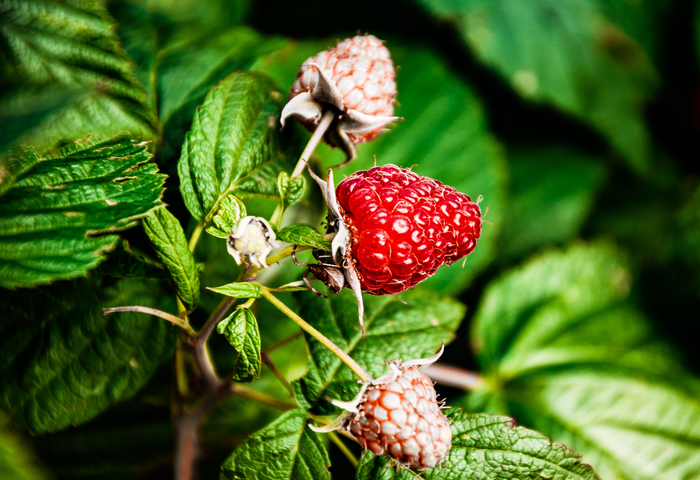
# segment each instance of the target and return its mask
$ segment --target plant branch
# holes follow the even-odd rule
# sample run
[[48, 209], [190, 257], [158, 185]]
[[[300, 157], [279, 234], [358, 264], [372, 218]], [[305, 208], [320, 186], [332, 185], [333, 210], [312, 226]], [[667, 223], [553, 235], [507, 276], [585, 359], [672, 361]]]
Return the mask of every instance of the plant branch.
[[120, 306], [122, 307], [107, 308], [103, 309], [103, 315], [107, 315], [118, 312], [125, 312], [129, 311], [149, 314], [161, 318], [174, 324], [186, 331], [190, 335], [194, 336], [196, 333], [189, 323], [180, 318], [159, 310], [148, 307], [140, 306]]
[[193, 254], [202, 232], [204, 228], [204, 224], [200, 223], [198, 223], [193, 232], [190, 238], [189, 244], [188, 245], [189, 249]]
[[350, 450], [342, 441], [338, 435], [334, 432], [327, 432], [331, 440], [341, 451], [354, 467], [357, 468], [359, 464], [358, 460]]
[[199, 331], [195, 335], [198, 341], [205, 343], [219, 322], [220, 322], [237, 299], [233, 297], [225, 297], [216, 308]]
[[361, 366], [346, 353], [321, 333], [309, 324], [278, 299], [262, 285], [262, 296], [266, 299], [292, 320], [310, 335], [322, 344], [335, 355], [353, 371], [363, 382], [369, 382], [373, 380], [370, 374], [364, 370]]
[[293, 390], [291, 385], [287, 379], [281, 373], [274, 364], [268, 355], [264, 352], [261, 352], [261, 358], [262, 362], [275, 376], [285, 388], [289, 393], [290, 397], [293, 397]]
[[230, 390], [234, 396], [236, 395], [283, 411], [287, 411], [299, 408], [299, 406], [295, 403], [275, 398], [239, 384], [231, 383]]
[[430, 378], [438, 383], [448, 386], [460, 388], [467, 390], [473, 390], [479, 387], [483, 379], [479, 373], [465, 370], [460, 368], [440, 363], [435, 363], [425, 367], [421, 371]]
[[330, 107], [323, 115], [310, 140], [304, 150], [290, 178], [293, 179], [301, 174], [306, 163], [314, 151], [316, 147], [337, 115], [336, 111]]
[[304, 334], [301, 332], [297, 332], [290, 336], [281, 340], [276, 343], [265, 349], [264, 348], [264, 353], [270, 354], [272, 352], [301, 337]]

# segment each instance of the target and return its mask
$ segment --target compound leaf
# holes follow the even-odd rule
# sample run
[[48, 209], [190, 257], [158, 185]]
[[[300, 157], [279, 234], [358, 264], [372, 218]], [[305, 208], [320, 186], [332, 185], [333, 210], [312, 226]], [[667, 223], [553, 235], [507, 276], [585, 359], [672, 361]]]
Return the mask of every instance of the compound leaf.
[[[346, 290], [328, 300], [321, 299], [310, 292], [297, 293], [300, 304], [300, 315], [308, 322], [347, 353], [376, 378], [387, 372], [384, 360], [425, 358], [434, 354], [439, 350], [442, 342], [446, 344], [454, 337], [454, 333], [465, 313], [465, 307], [455, 300], [430, 293], [421, 289], [408, 292], [403, 297], [407, 305], [393, 297], [365, 297], [365, 307], [364, 322], [367, 336], [363, 341], [357, 315], [357, 304], [351, 292]], [[336, 408], [322, 398], [326, 396], [347, 401], [355, 395], [359, 388], [356, 375], [323, 345], [307, 336], [309, 351], [309, 372], [293, 385], [297, 399], [303, 407], [319, 410], [324, 413], [337, 412]]]
[[141, 305], [172, 311], [175, 307], [166, 292], [160, 290], [157, 281], [123, 280], [110, 287], [95, 290], [87, 279], [79, 279], [71, 282], [60, 282], [53, 286], [11, 291], [0, 288], [0, 307], [4, 313], [0, 331], [0, 344], [3, 354], [0, 364], [0, 407], [9, 412], [15, 423], [35, 434], [53, 432], [88, 421], [116, 402], [129, 398], [140, 389], [162, 363], [168, 359], [177, 337], [177, 331], [161, 319], [134, 312], [117, 313], [110, 316], [103, 315], [102, 308], [126, 305]]
[[324, 250], [330, 251], [331, 246], [330, 242], [323, 237], [324, 236], [308, 225], [304, 224], [293, 224], [285, 227], [278, 232], [277, 239], [278, 240], [295, 245], [308, 246]]
[[235, 349], [238, 354], [234, 366], [233, 380], [240, 382], [251, 382], [255, 379], [260, 377], [261, 369], [261, 341], [256, 318], [249, 308], [239, 308], [218, 324], [217, 331], [224, 336]]
[[178, 220], [165, 208], [159, 208], [143, 217], [144, 229], [158, 257], [166, 269], [167, 273], [175, 288], [177, 294], [188, 312], [192, 312], [198, 303], [200, 294], [200, 282], [194, 258], [190, 250], [183, 230]]
[[103, 142], [88, 141], [73, 144], [43, 157], [30, 150], [17, 150], [14, 155], [19, 165], [28, 157], [33, 158], [14, 181], [5, 183], [0, 204], [0, 285], [6, 287], [27, 287], [56, 280], [77, 277], [98, 265], [118, 241], [118, 237], [110, 233], [134, 226], [135, 220], [162, 204], [161, 198], [165, 176], [157, 173], [157, 167], [149, 161], [151, 157], [146, 144], [122, 137]]
[[487, 378], [478, 391], [465, 400], [471, 408], [507, 414], [582, 453], [602, 478], [618, 478], [628, 480], [693, 478], [700, 475], [700, 381], [683, 368], [673, 348], [657, 335], [645, 316], [628, 299], [631, 275], [622, 256], [612, 247], [603, 244], [575, 246], [564, 252], [551, 252], [502, 277], [486, 289], [473, 326], [475, 347]]
[[524, 97], [533, 101], [550, 103], [564, 111], [578, 116], [596, 127], [627, 160], [632, 167], [640, 171], [648, 170], [650, 159], [650, 140], [644, 121], [644, 103], [651, 98], [657, 82], [656, 73], [646, 53], [640, 45], [606, 17], [607, 4], [626, 4], [622, 1], [602, 2], [595, 0], [541, 0], [526, 2], [515, 0], [419, 0], [438, 16], [456, 21], [465, 41], [485, 64], [493, 67]]
[[130, 69], [130, 60], [118, 44], [111, 20], [100, 2], [65, 2], [51, 1], [17, 2], [5, 0], [0, 3], [0, 42], [4, 46], [1, 55], [3, 67], [0, 73], [0, 84], [17, 83], [43, 91], [76, 89], [85, 92], [68, 107], [48, 116], [45, 124], [29, 133], [25, 138], [41, 155], [59, 139], [72, 141], [96, 132], [108, 137], [127, 130], [135, 137], [156, 138], [154, 114], [146, 102], [146, 92]]
[[[513, 480], [538, 480], [552, 478], [564, 480], [595, 480], [599, 478], [589, 465], [582, 463], [580, 456], [563, 445], [555, 443], [540, 433], [520, 427], [515, 427], [515, 421], [508, 417], [483, 414], [473, 414], [463, 413], [460, 409], [448, 410], [447, 416], [452, 420], [453, 444], [443, 466], [429, 469], [421, 476], [427, 480], [488, 479]], [[358, 467], [357, 480], [398, 480], [417, 478], [413, 472], [389, 468], [388, 458], [375, 456], [367, 452]]]
[[243, 197], [253, 195], [277, 196], [277, 178], [281, 169], [285, 166], [284, 155], [280, 150], [279, 128], [278, 124], [281, 96], [271, 78], [258, 72], [235, 71], [210, 91], [204, 103], [195, 114], [191, 130], [186, 136], [178, 166], [182, 194], [186, 205], [194, 217], [201, 223], [207, 223], [218, 210], [221, 200], [230, 193]]
[[252, 435], [239, 447], [231, 455], [222, 466], [223, 478], [244, 480], [292, 479], [299, 480], [330, 480], [330, 460], [319, 434], [310, 430], [308, 426], [307, 413], [302, 410], [293, 410], [284, 414], [268, 426]]

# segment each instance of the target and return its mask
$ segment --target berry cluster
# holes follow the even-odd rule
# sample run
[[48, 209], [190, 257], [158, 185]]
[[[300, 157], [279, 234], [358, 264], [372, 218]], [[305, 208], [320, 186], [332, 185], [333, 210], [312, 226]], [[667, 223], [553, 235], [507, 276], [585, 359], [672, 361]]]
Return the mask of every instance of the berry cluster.
[[363, 291], [377, 295], [399, 293], [417, 284], [433, 274], [440, 266], [452, 263], [472, 252], [481, 233], [482, 222], [479, 206], [468, 196], [439, 182], [393, 165], [384, 165], [357, 172], [344, 180], [338, 185], [336, 192], [343, 218], [352, 236], [350, 254], [355, 264]]

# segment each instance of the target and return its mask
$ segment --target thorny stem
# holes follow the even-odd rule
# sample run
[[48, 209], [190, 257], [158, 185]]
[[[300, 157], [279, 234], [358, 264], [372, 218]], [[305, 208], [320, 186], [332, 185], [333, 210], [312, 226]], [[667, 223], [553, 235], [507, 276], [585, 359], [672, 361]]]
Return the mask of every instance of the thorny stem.
[[475, 372], [464, 370], [460, 368], [440, 363], [435, 363], [425, 367], [421, 371], [430, 378], [438, 383], [448, 386], [460, 388], [467, 390], [473, 390], [479, 387], [483, 380], [482, 376]]
[[293, 179], [301, 174], [306, 163], [312, 154], [328, 128], [336, 117], [336, 112], [332, 109], [328, 109], [323, 115], [310, 140], [304, 150], [290, 178]]
[[347, 354], [321, 333], [309, 324], [278, 299], [262, 285], [262, 296], [265, 298], [304, 330], [310, 335], [322, 344], [335, 355], [353, 371], [363, 382], [371, 382], [373, 379], [370, 374], [363, 369], [360, 365]]
[[334, 432], [327, 432], [331, 440], [340, 450], [355, 468], [357, 468], [359, 464], [358, 460], [350, 450], [342, 441], [338, 435]]
[[108, 315], [112, 313], [130, 311], [144, 313], [159, 317], [176, 325], [184, 330], [191, 335], [195, 335], [194, 329], [184, 320], [180, 318], [159, 310], [142, 306], [120, 306], [122, 307], [107, 308], [103, 309], [103, 315]]

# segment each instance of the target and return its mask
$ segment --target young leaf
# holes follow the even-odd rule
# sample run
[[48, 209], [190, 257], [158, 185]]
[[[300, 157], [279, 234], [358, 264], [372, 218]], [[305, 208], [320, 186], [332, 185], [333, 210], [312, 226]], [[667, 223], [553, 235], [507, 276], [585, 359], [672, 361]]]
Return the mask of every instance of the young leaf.
[[222, 466], [223, 478], [242, 480], [293, 479], [298, 480], [330, 480], [330, 460], [319, 435], [308, 428], [307, 414], [302, 410], [293, 410], [284, 414], [269, 426], [252, 435], [239, 447], [231, 455]]
[[261, 285], [257, 283], [241, 282], [236, 282], [219, 287], [207, 288], [210, 290], [220, 294], [236, 298], [261, 298], [261, 291], [262, 293]]
[[513, 415], [523, 423], [582, 453], [602, 478], [670, 480], [697, 476], [700, 454], [700, 380], [685, 372], [672, 347], [660, 339], [641, 312], [629, 302], [630, 274], [619, 253], [605, 245], [578, 245], [565, 252], [552, 252], [502, 277], [487, 289], [473, 325], [475, 347], [486, 374], [482, 389], [467, 399], [470, 407]]
[[305, 181], [303, 176], [298, 176], [294, 179], [290, 180], [288, 172], [283, 171], [279, 174], [277, 182], [279, 194], [282, 204], [285, 209], [297, 202], [303, 195], [305, 187]]
[[420, 0], [439, 17], [455, 19], [465, 40], [483, 62], [493, 67], [524, 97], [534, 101], [551, 103], [565, 112], [579, 116], [597, 128], [628, 161], [633, 168], [643, 171], [649, 167], [650, 143], [644, 120], [644, 102], [651, 98], [657, 82], [656, 74], [644, 49], [605, 17], [605, 4], [622, 2], [599, 2], [595, 0], [584, 0], [563, 2], [548, 0], [524, 3], [517, 0]]
[[[49, 156], [41, 157], [11, 183], [6, 184], [0, 205], [0, 285], [6, 287], [27, 287], [56, 280], [77, 277], [98, 265], [104, 259], [103, 255], [114, 247], [119, 238], [111, 233], [134, 226], [136, 220], [161, 204], [162, 187], [165, 176], [158, 173], [145, 144], [124, 137], [102, 142], [87, 141], [70, 145]], [[19, 159], [36, 156], [32, 151], [23, 151]]]
[[143, 217], [144, 229], [158, 257], [166, 268], [168, 275], [174, 286], [177, 294], [188, 312], [192, 312], [198, 303], [200, 294], [200, 286], [199, 277], [194, 258], [191, 252], [179, 221], [165, 208], [159, 208]]
[[[279, 118], [281, 94], [277, 91], [274, 82], [268, 76], [255, 72], [235, 71], [209, 92], [205, 101], [195, 114], [191, 131], [187, 134], [178, 165], [182, 194], [186, 205], [194, 217], [201, 223], [207, 223], [217, 211], [223, 198], [232, 193], [240, 196], [248, 194], [277, 195], [276, 180], [280, 170]], [[266, 178], [274, 172], [274, 181], [270, 184]]]
[[[591, 467], [581, 462], [581, 457], [563, 445], [554, 443], [542, 434], [520, 427], [514, 427], [515, 421], [509, 417], [480, 414], [466, 414], [459, 409], [447, 410], [447, 416], [452, 419], [453, 442], [452, 447], [442, 467], [428, 469], [420, 476], [428, 480], [443, 480], [461, 478], [511, 480], [539, 480], [553, 478], [564, 480], [600, 480]], [[392, 480], [415, 479], [417, 475], [410, 471], [391, 468], [388, 457], [378, 457], [367, 451], [358, 467], [357, 480]]]
[[[425, 358], [437, 353], [443, 341], [446, 345], [454, 337], [454, 333], [465, 313], [465, 307], [455, 300], [418, 289], [401, 295], [407, 306], [396, 298], [387, 296], [381, 297], [366, 296], [364, 322], [367, 336], [363, 341], [357, 317], [357, 304], [351, 292], [346, 290], [328, 300], [321, 299], [310, 292], [297, 294], [300, 304], [300, 315], [307, 321], [347, 353], [376, 378], [387, 372], [384, 360]], [[321, 413], [337, 412], [336, 408], [322, 399], [326, 396], [348, 401], [358, 392], [357, 376], [325, 347], [312, 338], [307, 337], [309, 349], [309, 372], [293, 385], [297, 401], [305, 408], [317, 407]]]
[[[396, 106], [395, 114], [405, 118], [376, 139], [358, 146], [358, 158], [348, 166], [336, 171], [335, 178], [339, 181], [346, 175], [374, 166], [376, 160], [378, 164], [394, 164], [407, 168], [413, 167], [415, 173], [437, 179], [476, 199], [480, 195], [485, 196], [481, 206], [484, 211], [488, 207], [488, 217], [475, 251], [469, 256], [463, 269], [461, 262], [449, 268], [443, 267], [422, 284], [444, 293], [454, 294], [467, 286], [470, 279], [488, 265], [493, 258], [496, 239], [503, 223], [502, 219], [505, 208], [505, 186], [508, 180], [508, 171], [501, 151], [486, 122], [483, 107], [472, 89], [447, 64], [436, 51], [401, 40], [388, 38], [386, 44], [391, 52], [394, 63], [401, 67], [397, 76], [400, 104]], [[261, 64], [283, 85], [292, 84], [302, 61], [336, 42], [327, 40], [314, 43], [294, 43], [277, 53], [269, 55]], [[344, 161], [344, 155], [338, 150], [332, 151], [324, 144], [315, 150], [328, 166]]]
[[324, 236], [308, 225], [304, 224], [293, 224], [285, 227], [278, 232], [277, 239], [278, 240], [295, 245], [308, 246], [324, 250], [330, 251], [331, 247], [330, 242], [323, 237]]
[[249, 308], [239, 308], [218, 324], [217, 331], [225, 337], [238, 353], [234, 368], [233, 381], [249, 383], [260, 377], [261, 369], [261, 341], [256, 318]]
[[218, 213], [212, 218], [213, 222], [216, 226], [209, 227], [206, 232], [214, 236], [220, 238], [227, 238], [235, 229], [236, 224], [247, 215], [246, 208], [243, 202], [234, 195], [228, 195], [221, 200]]
[[179, 332], [166, 322], [142, 313], [127, 312], [104, 316], [101, 308], [125, 305], [144, 305], [172, 312], [176, 307], [166, 292], [160, 290], [156, 281], [123, 280], [110, 287], [96, 291], [85, 278], [69, 282], [60, 282], [52, 286], [14, 291], [0, 289], [0, 310], [4, 312], [0, 332], [0, 348], [4, 352], [0, 364], [0, 407], [10, 413], [15, 423], [35, 434], [53, 432], [88, 421], [119, 401], [129, 398], [141, 388], [171, 352]]
[[41, 155], [59, 139], [75, 140], [96, 132], [107, 137], [129, 130], [134, 137], [155, 138], [154, 115], [145, 100], [145, 92], [130, 68], [130, 62], [124, 51], [118, 46], [118, 39], [112, 30], [113, 26], [100, 2], [67, 3], [50, 1], [40, 2], [19, 2], [3, 1], [0, 8], [3, 12], [0, 31], [0, 42], [5, 46], [2, 54], [3, 64], [0, 80], [18, 79], [27, 87], [31, 86], [44, 90], [78, 89], [86, 94], [50, 117], [42, 127], [29, 134], [27, 140]]

